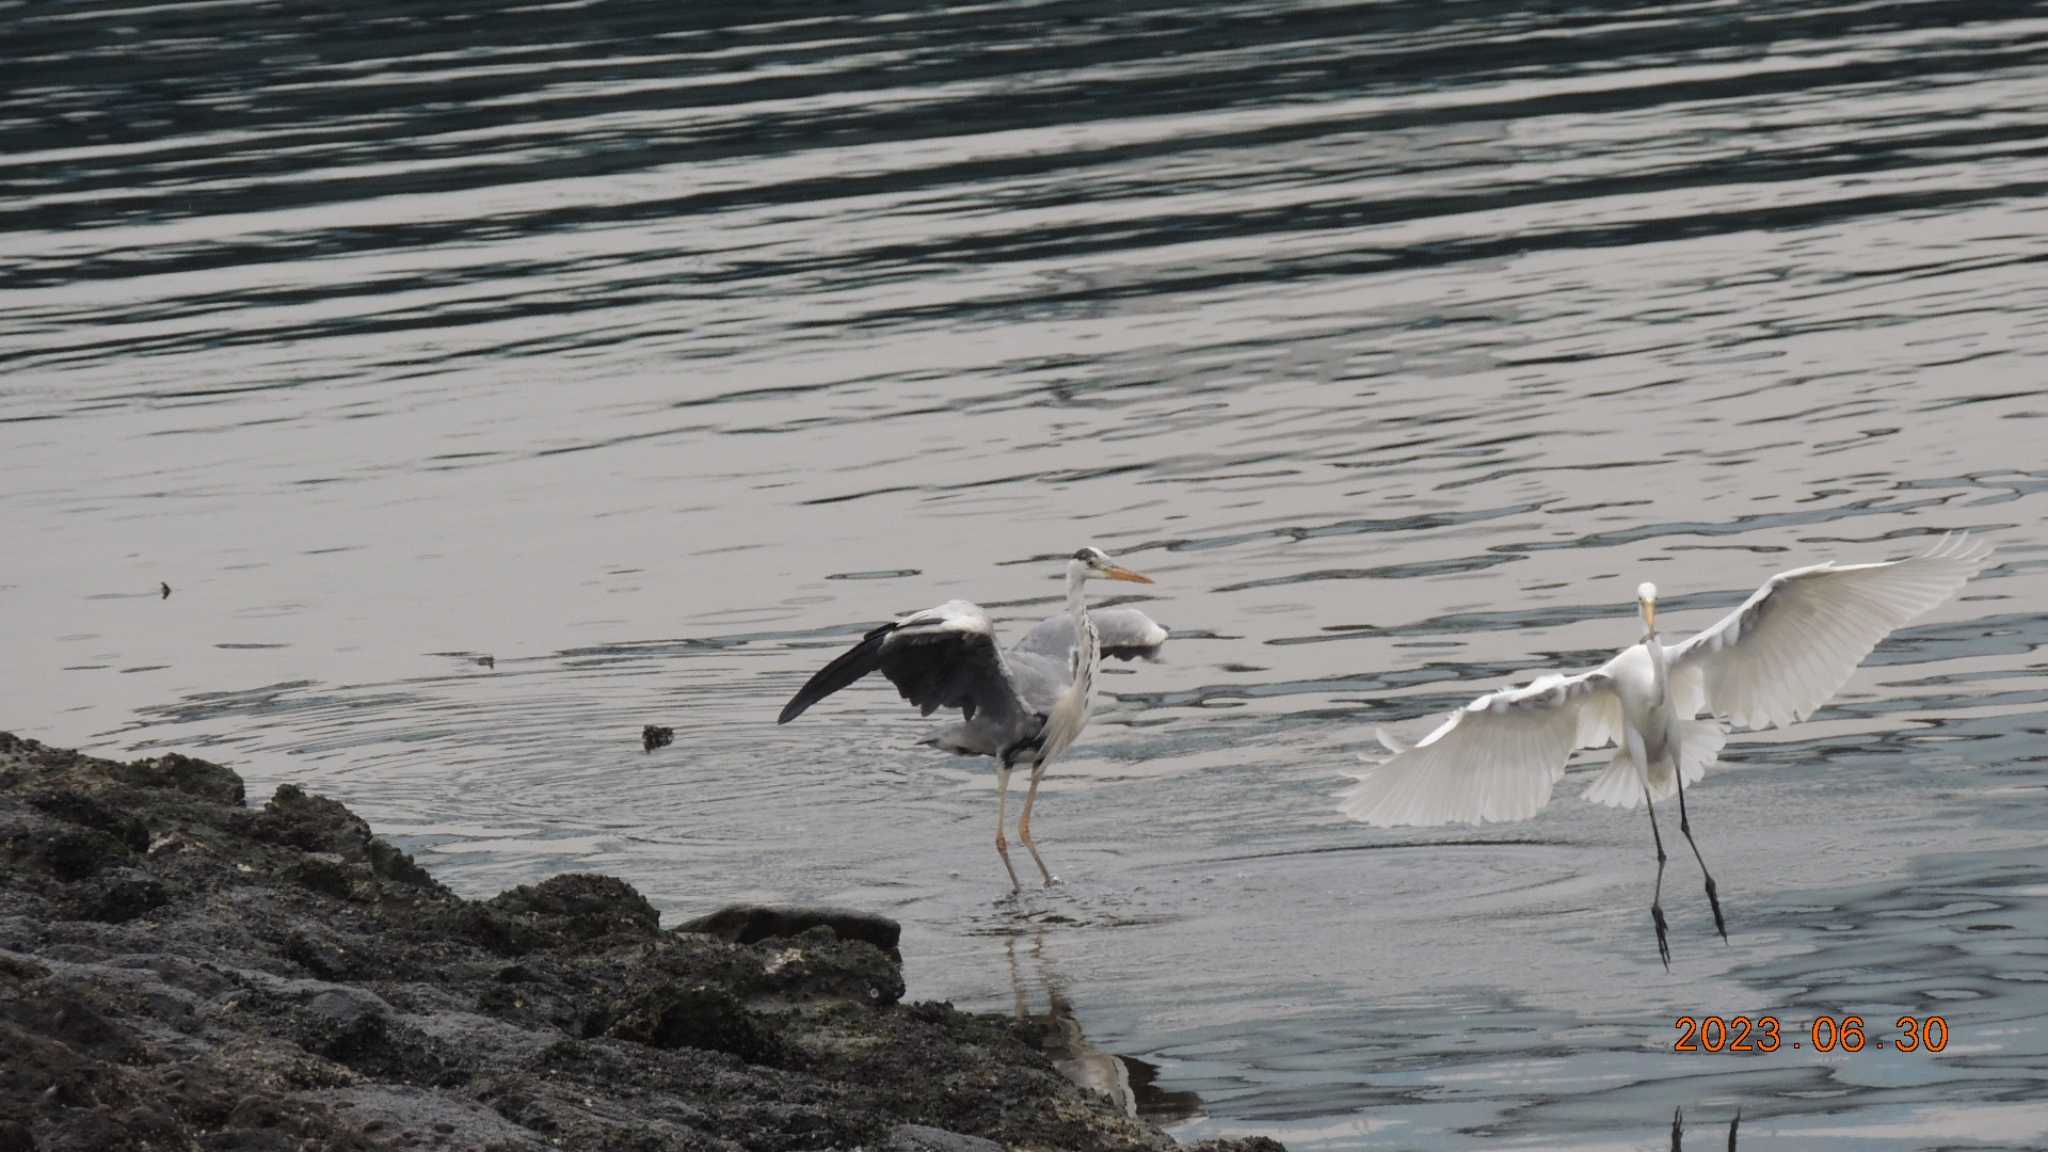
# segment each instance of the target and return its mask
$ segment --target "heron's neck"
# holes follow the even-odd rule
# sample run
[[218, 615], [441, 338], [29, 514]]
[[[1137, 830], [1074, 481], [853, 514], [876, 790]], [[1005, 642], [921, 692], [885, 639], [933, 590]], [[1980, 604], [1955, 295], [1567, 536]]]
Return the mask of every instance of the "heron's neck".
[[1075, 632], [1076, 646], [1073, 651], [1075, 683], [1081, 688], [1084, 698], [1092, 698], [1094, 669], [1099, 660], [1099, 640], [1087, 609], [1084, 593], [1086, 578], [1077, 566], [1070, 570], [1068, 581], [1068, 608]]
[[1076, 628], [1078, 637], [1082, 625], [1088, 619], [1084, 593], [1086, 579], [1077, 565], [1070, 569], [1067, 581], [1067, 596], [1068, 610]]

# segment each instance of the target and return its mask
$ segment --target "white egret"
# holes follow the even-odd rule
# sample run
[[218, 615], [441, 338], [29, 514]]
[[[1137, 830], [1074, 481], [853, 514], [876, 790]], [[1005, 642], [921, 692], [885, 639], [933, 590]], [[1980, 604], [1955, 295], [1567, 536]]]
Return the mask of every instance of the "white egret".
[[933, 742], [954, 752], [994, 756], [997, 762], [999, 799], [995, 846], [1016, 888], [1022, 888], [1009, 858], [1005, 829], [1008, 780], [1015, 765], [1030, 764], [1031, 774], [1018, 832], [1048, 886], [1056, 882], [1039, 854], [1029, 828], [1035, 797], [1046, 768], [1070, 746], [1089, 719], [1096, 692], [1096, 675], [1104, 652], [1126, 658], [1153, 655], [1167, 638], [1167, 631], [1134, 609], [1087, 611], [1082, 590], [1090, 577], [1150, 584], [1151, 579], [1116, 564], [1098, 548], [1083, 547], [1067, 563], [1067, 613], [1042, 621], [1006, 653], [996, 647], [993, 625], [982, 609], [966, 601], [953, 600], [872, 630], [860, 642], [810, 678], [782, 710], [777, 723], [787, 723], [821, 699], [878, 669], [927, 716], [941, 708], [960, 708], [964, 720], [941, 731]]
[[1665, 859], [1653, 801], [1677, 792], [1682, 831], [1700, 862], [1717, 929], [1727, 939], [1716, 887], [1691, 836], [1683, 785], [1700, 780], [1725, 744], [1724, 722], [1755, 728], [1782, 726], [1805, 718], [1829, 700], [1882, 638], [1948, 599], [1989, 563], [1991, 549], [1951, 535], [1924, 554], [1889, 562], [1841, 565], [1830, 562], [1780, 572], [1728, 616], [1681, 644], [1664, 645], [1656, 630], [1656, 588], [1647, 582], [1637, 589], [1644, 638], [1594, 671], [1542, 675], [1529, 685], [1482, 694], [1411, 747], [1380, 734], [1391, 754], [1338, 797], [1346, 815], [1379, 826], [1523, 820], [1544, 808], [1574, 749], [1617, 745], [1610, 762], [1583, 792], [1587, 800], [1630, 809], [1639, 794], [1649, 809], [1659, 868], [1651, 912], [1664, 965], [1670, 960], [1660, 893]]

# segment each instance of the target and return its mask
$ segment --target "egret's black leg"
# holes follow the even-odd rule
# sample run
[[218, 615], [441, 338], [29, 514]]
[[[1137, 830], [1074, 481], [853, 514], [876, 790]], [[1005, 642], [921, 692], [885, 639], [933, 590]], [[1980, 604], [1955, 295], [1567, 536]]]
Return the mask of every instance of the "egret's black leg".
[[1667, 936], [1667, 922], [1661, 906], [1661, 885], [1667, 858], [1661, 843], [1661, 835], [1656, 822], [1653, 803], [1647, 785], [1645, 785], [1645, 800], [1653, 831], [1658, 867], [1658, 871], [1651, 912], [1656, 931], [1660, 957], [1667, 972], [1670, 966], [1670, 955]]
[[1705, 881], [1705, 890], [1710, 902], [1717, 928], [1725, 944], [1728, 940], [1723, 915], [1718, 899], [1716, 884], [1706, 866], [1690, 830], [1683, 789], [1682, 770], [1674, 765], [1678, 787], [1678, 796], [1681, 813], [1681, 829], [1699, 862]]

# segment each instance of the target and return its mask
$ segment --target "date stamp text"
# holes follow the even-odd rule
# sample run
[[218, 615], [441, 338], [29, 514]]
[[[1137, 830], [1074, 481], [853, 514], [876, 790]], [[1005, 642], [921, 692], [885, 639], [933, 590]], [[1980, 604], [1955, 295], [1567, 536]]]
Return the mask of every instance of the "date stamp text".
[[1679, 1034], [1672, 1051], [1683, 1053], [1774, 1053], [1782, 1050], [1857, 1053], [1867, 1049], [1941, 1053], [1949, 1043], [1949, 1026], [1944, 1016], [1900, 1016], [1888, 1035], [1870, 1036], [1863, 1017], [1818, 1015], [1807, 1025], [1786, 1027], [1776, 1015], [1754, 1016], [1681, 1016], [1673, 1024]]

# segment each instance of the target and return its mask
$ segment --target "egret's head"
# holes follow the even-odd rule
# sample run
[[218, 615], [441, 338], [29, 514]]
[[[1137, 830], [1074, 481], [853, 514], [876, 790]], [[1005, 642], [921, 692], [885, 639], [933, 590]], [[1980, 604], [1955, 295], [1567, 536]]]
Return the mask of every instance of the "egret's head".
[[1645, 625], [1646, 633], [1654, 633], [1657, 590], [1652, 582], [1644, 582], [1638, 586], [1637, 595], [1639, 610]]
[[1085, 579], [1098, 576], [1116, 580], [1149, 584], [1153, 582], [1147, 577], [1114, 563], [1108, 555], [1099, 549], [1089, 545], [1074, 553], [1069, 565], [1070, 576]]

